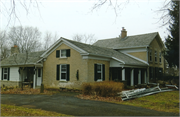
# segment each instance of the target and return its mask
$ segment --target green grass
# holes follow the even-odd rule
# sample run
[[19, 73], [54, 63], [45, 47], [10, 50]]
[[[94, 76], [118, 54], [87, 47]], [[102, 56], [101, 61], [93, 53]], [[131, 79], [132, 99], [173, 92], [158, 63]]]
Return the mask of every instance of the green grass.
[[1, 105], [1, 116], [70, 116], [72, 115], [67, 115], [59, 113], [48, 111], [43, 110], [39, 109], [32, 109], [19, 106], [8, 105], [2, 104]]
[[153, 109], [154, 110], [168, 112], [179, 113], [179, 91], [171, 91], [169, 92], [164, 92], [156, 94], [143, 97], [138, 98], [131, 100], [119, 102], [117, 102], [115, 103], [129, 105], [135, 106], [142, 107], [149, 109]]

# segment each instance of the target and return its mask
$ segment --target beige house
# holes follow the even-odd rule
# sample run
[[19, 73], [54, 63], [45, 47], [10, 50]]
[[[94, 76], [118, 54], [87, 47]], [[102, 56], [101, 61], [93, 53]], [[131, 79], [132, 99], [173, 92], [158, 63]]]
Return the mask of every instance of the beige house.
[[[156, 80], [163, 73], [164, 67], [164, 59], [161, 53], [164, 48], [161, 38], [157, 32], [153, 33], [139, 35], [133, 36], [128, 36], [126, 31], [123, 27], [120, 37], [109, 39], [100, 40], [92, 45], [82, 43], [66, 39], [62, 37], [57, 41], [46, 51], [30, 53], [28, 56], [28, 60], [24, 62], [26, 55], [24, 54], [13, 54], [8, 58], [1, 62], [1, 74], [0, 72], [1, 80], [1, 84], [10, 85], [17, 84], [21, 81], [26, 82], [32, 82], [33, 87], [40, 86], [42, 82], [45, 87], [52, 87], [56, 88], [63, 87], [75, 88], [79, 88], [83, 82], [97, 82], [114, 80], [115, 81], [126, 81], [128, 85], [133, 86], [139, 84], [147, 83], [152, 80]], [[14, 60], [14, 56], [16, 56], [16, 61]]]

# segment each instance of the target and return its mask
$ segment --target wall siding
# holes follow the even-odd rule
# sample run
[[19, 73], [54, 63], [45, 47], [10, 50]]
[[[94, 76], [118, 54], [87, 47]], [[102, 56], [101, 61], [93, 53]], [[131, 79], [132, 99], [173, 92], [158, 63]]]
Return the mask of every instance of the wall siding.
[[19, 74], [18, 69], [20, 68], [16, 67], [10, 67], [10, 81], [19, 81]]
[[[43, 64], [43, 83], [46, 88], [50, 87], [57, 88], [61, 87], [74, 88], [80, 88], [80, 87], [83, 82], [87, 82], [87, 69], [87, 59], [82, 59], [82, 57], [79, 52], [78, 52], [75, 50], [64, 44], [62, 44], [53, 52], [48, 56], [46, 60]], [[70, 64], [70, 81], [65, 82], [56, 80], [56, 66], [59, 64]], [[63, 49], [70, 49], [70, 57], [66, 58], [56, 58], [56, 50], [60, 50]], [[79, 80], [77, 80], [76, 75], [78, 69], [79, 71]]]
[[[149, 66], [152, 67], [159, 67], [163, 68], [164, 71], [164, 58], [165, 57], [161, 56], [161, 64], [159, 61], [159, 53], [160, 51], [161, 53], [162, 49], [159, 44], [158, 45], [157, 39], [155, 39], [151, 42], [149, 50], [150, 48], [152, 51], [152, 61], [153, 62], [149, 61]], [[157, 63], [155, 62], [155, 58], [154, 54], [156, 50], [157, 52]], [[150, 60], [149, 57], [148, 60]]]
[[145, 61], [147, 61], [147, 52], [134, 52], [132, 53], [127, 53], [129, 54], [136, 57]]

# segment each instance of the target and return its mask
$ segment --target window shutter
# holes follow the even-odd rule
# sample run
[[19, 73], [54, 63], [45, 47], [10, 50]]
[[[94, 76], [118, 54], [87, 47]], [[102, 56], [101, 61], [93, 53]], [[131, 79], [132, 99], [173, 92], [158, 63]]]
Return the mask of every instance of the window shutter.
[[60, 56], [60, 50], [56, 50], [56, 58], [59, 58]]
[[71, 65], [67, 64], [67, 81], [71, 80], [70, 79], [70, 66]]
[[60, 65], [57, 65], [57, 69], [56, 74], [57, 72], [56, 76], [56, 80], [59, 80], [60, 74]]
[[3, 67], [2, 69], [1, 80], [3, 80]]
[[105, 65], [103, 64], [102, 66], [103, 70], [103, 74], [102, 72], [103, 76], [103, 81], [105, 81]]
[[94, 64], [94, 81], [97, 81], [97, 64]]
[[8, 82], [10, 78], [10, 68], [8, 68], [8, 80], [7, 78]]
[[70, 49], [69, 49], [67, 50], [66, 51], [66, 57], [70, 57]]

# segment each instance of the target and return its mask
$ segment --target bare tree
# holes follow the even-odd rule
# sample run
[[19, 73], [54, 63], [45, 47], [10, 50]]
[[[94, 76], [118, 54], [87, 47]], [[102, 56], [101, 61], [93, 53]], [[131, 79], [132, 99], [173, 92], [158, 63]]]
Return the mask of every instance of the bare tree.
[[47, 31], [45, 34], [44, 38], [43, 42], [44, 40], [44, 44], [42, 49], [45, 50], [49, 48], [53, 43], [55, 43], [56, 40], [57, 42], [58, 36], [56, 32], [54, 35], [50, 32]]
[[34, 8], [33, 9], [35, 8], [38, 9], [39, 13], [40, 12], [39, 7], [40, 2], [36, 0], [27, 0], [29, 1], [25, 0], [1, 0], [0, 3], [0, 10], [1, 16], [2, 14], [5, 18], [6, 16], [7, 22], [8, 20], [7, 27], [12, 20], [13, 18], [14, 23], [17, 19], [18, 20], [20, 24], [20, 20], [17, 12], [18, 10], [17, 8], [21, 7], [25, 10], [27, 15], [29, 14], [30, 10], [30, 9]]
[[44, 50], [48, 49], [51, 44], [52, 36], [53, 35], [49, 32], [47, 32], [45, 33], [44, 42], [43, 49], [46, 49]]
[[95, 35], [93, 34], [87, 34], [89, 35], [83, 34], [84, 35], [80, 34], [76, 34], [72, 37], [74, 41], [85, 43], [90, 44], [92, 44], [98, 40], [95, 39]]
[[25, 53], [27, 50], [28, 52], [39, 51], [41, 48], [41, 42], [40, 44], [41, 37], [41, 33], [37, 28], [29, 27], [24, 27], [21, 26], [17, 27], [12, 27], [9, 32], [9, 35], [8, 36], [11, 41], [13, 44], [17, 44], [19, 48], [21, 53]]
[[108, 4], [108, 6], [112, 8], [114, 11], [117, 17], [118, 14], [117, 11], [121, 11], [129, 2], [131, 0], [126, 0], [122, 2], [121, 0], [94, 0], [96, 1], [93, 6], [92, 9], [92, 11], [100, 8], [106, 4]]
[[0, 60], [2, 60], [8, 57], [10, 53], [9, 46], [9, 44], [7, 36], [5, 31], [0, 31], [0, 52], [1, 50], [0, 56]]

